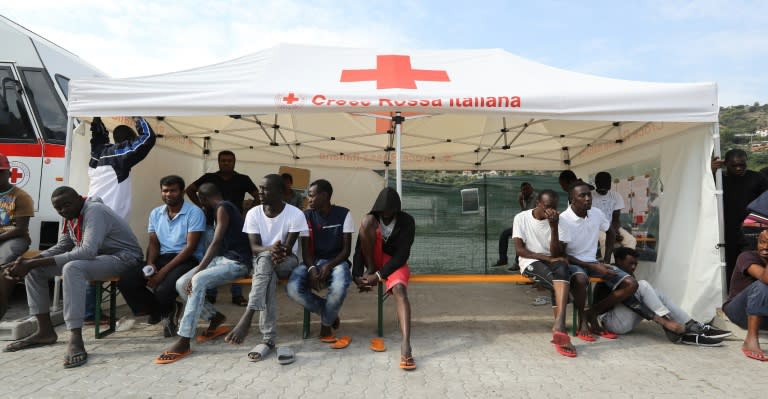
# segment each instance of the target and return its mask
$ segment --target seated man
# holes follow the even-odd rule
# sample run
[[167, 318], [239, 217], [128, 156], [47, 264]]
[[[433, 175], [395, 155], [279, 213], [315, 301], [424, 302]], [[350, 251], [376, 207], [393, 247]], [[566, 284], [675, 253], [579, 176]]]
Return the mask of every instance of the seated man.
[[[636, 292], [638, 286], [635, 279], [619, 268], [599, 262], [596, 257], [599, 232], [608, 230], [611, 224], [599, 209], [592, 209], [592, 186], [578, 179], [571, 185], [569, 193], [571, 204], [560, 216], [561, 223], [567, 230], [570, 240], [565, 246], [564, 252], [568, 257], [571, 276], [571, 289], [578, 314], [578, 329], [577, 336], [584, 341], [595, 341], [593, 333], [609, 339], [617, 338], [614, 333], [602, 329], [597, 320], [597, 315], [625, 300]], [[584, 309], [586, 304], [588, 277], [602, 277], [613, 291], [603, 300], [595, 303], [586, 313]]]
[[52, 192], [52, 203], [58, 214], [65, 219], [64, 230], [56, 245], [32, 259], [18, 258], [6, 271], [6, 277], [25, 280], [30, 313], [37, 318], [37, 331], [27, 338], [12, 343], [4, 349], [11, 352], [39, 346], [55, 344], [58, 337], [54, 330], [50, 316], [49, 280], [56, 276], [63, 276], [63, 315], [70, 338], [64, 363], [65, 368], [77, 367], [87, 362], [87, 357], [82, 336], [82, 328], [84, 316], [86, 288], [89, 280], [103, 280], [123, 273], [128, 270], [140, 270], [142, 253], [136, 238], [126, 221], [95, 197], [86, 200], [70, 187], [62, 186]]
[[[412, 216], [401, 210], [401, 200], [396, 190], [386, 187], [380, 192], [371, 210], [364, 218], [362, 222], [355, 254], [355, 276], [362, 272], [363, 264], [365, 268], [365, 274], [361, 277], [355, 277], [355, 281], [361, 291], [366, 290], [381, 283], [385, 284], [387, 293], [393, 295], [396, 301], [398, 320], [402, 335], [400, 369], [411, 370], [416, 368], [410, 341], [411, 311], [407, 293], [407, 286], [410, 274], [410, 269], [407, 262], [415, 235], [415, 222]], [[375, 338], [370, 349], [377, 351], [385, 350], [383, 342]]]
[[[259, 327], [262, 334], [262, 342], [248, 352], [248, 358], [252, 361], [262, 361], [275, 346], [276, 337], [277, 299], [276, 283], [279, 278], [287, 278], [298, 264], [296, 253], [299, 234], [308, 230], [307, 223], [303, 213], [297, 208], [283, 202], [284, 182], [281, 176], [276, 174], [270, 174], [264, 177], [259, 187], [260, 205], [249, 210], [245, 218], [243, 230], [248, 236], [253, 257], [253, 273], [251, 290], [247, 307], [235, 328], [225, 337], [225, 341], [234, 344], [241, 344], [247, 336], [254, 313], [260, 310]], [[283, 356], [278, 349], [278, 361], [285, 365], [293, 360], [293, 354], [286, 352]]]
[[513, 225], [515, 249], [519, 257], [522, 274], [533, 279], [540, 285], [548, 289], [554, 295], [555, 321], [552, 329], [553, 335], [552, 342], [558, 352], [564, 356], [573, 357], [577, 355], [576, 350], [570, 341], [565, 324], [565, 320], [570, 278], [567, 259], [561, 256], [561, 247], [560, 242], [570, 242], [567, 232], [559, 226], [559, 216], [557, 212], [558, 196], [553, 190], [542, 190], [538, 196], [536, 207], [532, 210], [522, 212], [515, 216]]
[[[0, 265], [14, 261], [24, 253], [29, 248], [30, 240], [28, 229], [30, 218], [34, 216], [34, 206], [33, 199], [23, 190], [10, 183], [10, 162], [4, 154], [0, 154]], [[15, 284], [12, 280], [0, 279], [0, 320], [4, 315], [8, 306], [8, 299]]]
[[[290, 277], [287, 287], [288, 296], [311, 312], [321, 316], [320, 340], [324, 342], [333, 343], [335, 348], [347, 347], [350, 337], [336, 338], [332, 329], [338, 329], [339, 323], [338, 314], [344, 300], [351, 281], [350, 265], [348, 261], [351, 250], [351, 236], [355, 229], [349, 209], [331, 204], [333, 189], [328, 180], [320, 179], [311, 183], [308, 193], [308, 209], [304, 211], [309, 227], [308, 236], [301, 236], [303, 264], [294, 269]], [[313, 289], [318, 290], [328, 286], [327, 298], [323, 298], [312, 292]]]
[[[533, 187], [529, 182], [523, 182], [520, 187], [520, 192], [518, 196], [518, 202], [521, 212], [526, 210], [533, 209], [536, 205], [538, 196]], [[508, 248], [509, 240], [512, 235], [513, 228], [511, 227], [502, 231], [499, 237], [499, 258], [493, 266], [503, 266], [508, 264]], [[510, 271], [516, 271], [520, 270], [518, 259], [518, 255], [516, 254], [514, 263], [507, 269]]]
[[625, 208], [625, 204], [621, 195], [615, 191], [611, 191], [612, 179], [611, 175], [607, 172], [602, 171], [595, 175], [595, 189], [592, 194], [594, 207], [601, 210], [606, 217], [610, 219], [610, 226], [609, 230], [605, 232], [601, 231], [599, 237], [600, 249], [606, 263], [610, 263], [613, 249], [616, 244], [634, 249], [636, 246], [636, 239], [620, 225], [620, 216], [621, 210]]
[[731, 279], [729, 295], [722, 309], [731, 321], [740, 327], [747, 329], [747, 334], [742, 345], [742, 351], [747, 357], [761, 361], [768, 361], [768, 358], [760, 347], [758, 338], [759, 330], [768, 331], [768, 230], [764, 230], [758, 237], [757, 250], [744, 252], [739, 255]]
[[213, 214], [215, 218], [213, 239], [199, 265], [188, 272], [176, 281], [176, 288], [180, 298], [186, 298], [186, 304], [183, 315], [179, 323], [178, 341], [156, 359], [155, 363], [161, 364], [172, 363], [191, 353], [190, 340], [195, 334], [198, 317], [211, 322], [203, 335], [203, 339], [210, 339], [228, 332], [229, 328], [219, 327], [225, 321], [225, 316], [214, 308], [213, 304], [206, 300], [206, 290], [249, 275], [251, 260], [251, 252], [247, 237], [243, 231], [243, 218], [235, 205], [228, 201], [224, 201], [218, 188], [213, 183], [203, 183], [196, 194], [208, 213]]
[[154, 269], [154, 273], [147, 277], [140, 269], [131, 269], [122, 274], [118, 286], [124, 297], [134, 314], [149, 314], [149, 323], [154, 324], [163, 320], [163, 335], [168, 338], [176, 335], [178, 318], [181, 312], [181, 304], [176, 302], [176, 280], [198, 264], [198, 259], [202, 258], [203, 247], [198, 245], [205, 228], [205, 217], [201, 209], [189, 202], [184, 201], [183, 196], [185, 182], [180, 176], [170, 175], [160, 179], [161, 197], [165, 204], [152, 210], [148, 220], [149, 239], [146, 264]]
[[[673, 343], [679, 343], [702, 346], [720, 346], [723, 338], [732, 334], [728, 331], [719, 330], [711, 326], [700, 323], [694, 320], [684, 311], [671, 301], [662, 293], [645, 280], [638, 280], [638, 291], [622, 304], [618, 304], [597, 317], [604, 327], [613, 332], [620, 334], [625, 334], [631, 331], [644, 319], [653, 321], [658, 324], [664, 329], [667, 336]], [[615, 265], [633, 277], [638, 263], [638, 254], [633, 248], [621, 247], [614, 250]], [[605, 284], [601, 283], [596, 286], [594, 294], [595, 301], [600, 300], [610, 294], [610, 288]]]

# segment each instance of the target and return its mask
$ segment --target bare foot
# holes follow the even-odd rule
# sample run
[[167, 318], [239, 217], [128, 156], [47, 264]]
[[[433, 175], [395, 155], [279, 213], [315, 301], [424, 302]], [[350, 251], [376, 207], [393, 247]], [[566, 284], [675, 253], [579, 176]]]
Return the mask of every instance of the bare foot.
[[71, 366], [72, 367], [79, 366], [87, 360], [87, 353], [85, 350], [84, 343], [81, 336], [77, 335], [72, 335], [68, 344], [67, 345], [67, 352], [65, 358], [64, 366], [67, 367]]
[[331, 326], [329, 326], [321, 325], [320, 334], [321, 337], [328, 337], [333, 335], [333, 332]]
[[186, 353], [190, 348], [190, 339], [185, 337], [180, 337], [177, 341], [162, 354], [157, 358], [163, 360], [171, 360], [178, 356], [171, 355], [172, 352], [177, 354], [182, 353]]
[[586, 320], [586, 324], [589, 331], [593, 334], [599, 334], [603, 332], [603, 329], [599, 322], [595, 313], [591, 310], [587, 310], [584, 314]]
[[243, 315], [236, 326], [234, 327], [232, 331], [228, 333], [224, 339], [226, 343], [227, 342], [231, 344], [241, 344], [247, 336], [248, 334], [254, 311], [249, 309]]
[[15, 341], [6, 346], [4, 350], [6, 352], [13, 352], [26, 349], [42, 346], [56, 344], [58, 337], [55, 332], [47, 333], [38, 332], [22, 340]]

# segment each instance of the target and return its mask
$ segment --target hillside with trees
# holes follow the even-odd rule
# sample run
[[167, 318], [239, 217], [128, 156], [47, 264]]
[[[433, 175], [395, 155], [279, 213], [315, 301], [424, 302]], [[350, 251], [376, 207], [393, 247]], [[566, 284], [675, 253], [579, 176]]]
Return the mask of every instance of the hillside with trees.
[[[756, 131], [762, 129], [768, 129], [768, 104], [761, 105], [756, 101], [753, 105], [739, 105], [720, 108], [720, 117], [721, 148], [723, 154], [728, 150], [734, 148], [741, 148], [749, 153], [749, 169], [758, 170], [768, 166], [768, 137], [753, 136]], [[761, 147], [763, 143], [767, 144]]]

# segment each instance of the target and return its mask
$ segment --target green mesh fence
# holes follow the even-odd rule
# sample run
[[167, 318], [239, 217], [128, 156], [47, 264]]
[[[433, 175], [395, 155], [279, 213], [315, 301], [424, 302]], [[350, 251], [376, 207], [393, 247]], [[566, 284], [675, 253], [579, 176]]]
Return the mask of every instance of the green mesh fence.
[[[504, 229], [511, 227], [514, 216], [520, 211], [518, 200], [521, 182], [530, 182], [536, 192], [545, 189], [552, 189], [561, 194], [560, 209], [567, 207], [567, 196], [560, 188], [555, 175], [540, 175], [496, 176], [491, 175], [463, 176], [459, 174], [439, 173], [431, 175], [426, 179], [424, 173], [404, 173], [403, 186], [403, 209], [412, 215], [416, 222], [416, 237], [408, 264], [414, 273], [468, 274], [473, 273], [508, 273], [505, 267], [492, 267], [498, 258], [499, 236]], [[462, 213], [461, 189], [478, 189], [480, 210], [475, 213]], [[508, 255], [510, 260], [514, 259], [513, 243], [510, 239]], [[390, 175], [390, 186], [394, 187], [394, 182]], [[432, 183], [425, 180], [438, 180]]]

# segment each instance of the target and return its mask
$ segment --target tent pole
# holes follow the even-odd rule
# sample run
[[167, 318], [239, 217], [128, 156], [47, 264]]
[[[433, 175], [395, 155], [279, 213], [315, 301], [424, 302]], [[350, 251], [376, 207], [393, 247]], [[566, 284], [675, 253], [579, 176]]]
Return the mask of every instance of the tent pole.
[[395, 126], [396, 152], [396, 189], [399, 195], [402, 197], [402, 191], [401, 156], [401, 133], [402, 123], [404, 120], [404, 116], [403, 118], [398, 110], [393, 118]]
[[[724, 302], [727, 298], [728, 294], [725, 256], [724, 241], [724, 214], [722, 169], [718, 169], [715, 173], [715, 179], [718, 215], [718, 219], [719, 227], [718, 231], [719, 235], [719, 240], [718, 245], [720, 257], [722, 296]], [[713, 127], [714, 155], [717, 157], [721, 157], [720, 137], [719, 128], [719, 122], [714, 122]]]
[[[67, 123], [65, 153], [65, 162], [64, 185], [68, 185], [70, 180], [69, 176], [70, 170], [71, 155], [74, 135], [73, 128], [74, 119], [70, 116], [68, 116]], [[55, 312], [59, 311], [59, 298], [61, 298], [61, 277], [56, 276], [54, 284], [53, 302], [51, 308], [51, 312]], [[63, 224], [63, 219], [61, 223]]]

